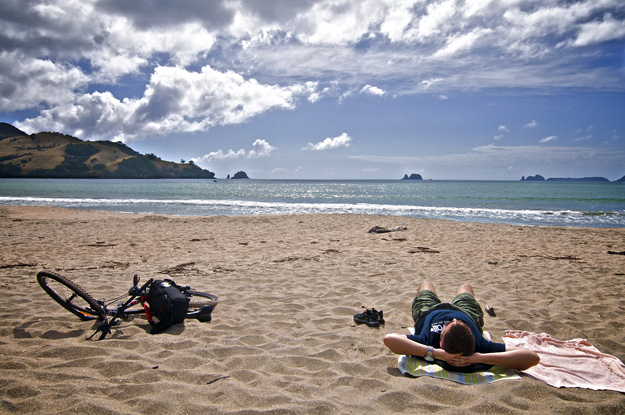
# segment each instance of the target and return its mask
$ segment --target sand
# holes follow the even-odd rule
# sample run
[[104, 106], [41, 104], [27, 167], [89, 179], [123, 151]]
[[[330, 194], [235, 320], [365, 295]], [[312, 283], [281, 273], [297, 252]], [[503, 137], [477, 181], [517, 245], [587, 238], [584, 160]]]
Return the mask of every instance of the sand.
[[[625, 229], [589, 229], [481, 224], [371, 215], [289, 215], [234, 217], [174, 217], [109, 213], [34, 207], [0, 208], [0, 293], [0, 413], [179, 414], [385, 414], [389, 413], [486, 414], [625, 414], [625, 394], [574, 388], [556, 389], [530, 377], [471, 387], [437, 379], [403, 377], [397, 369], [397, 358], [381, 344], [385, 333], [406, 331], [412, 324], [409, 308], [420, 280], [433, 280], [443, 301], [451, 299], [460, 282], [471, 282], [481, 304], [495, 307], [496, 317], [486, 316], [486, 328], [497, 342], [508, 328], [548, 333], [559, 339], [585, 338], [604, 352], [625, 360], [625, 256], [607, 253], [625, 251]], [[36, 283], [36, 273], [46, 268], [71, 278], [96, 297], [112, 298], [128, 290], [135, 272], [144, 278], [170, 276], [178, 282], [220, 296], [210, 324], [188, 320], [162, 334], [151, 335], [145, 318], [121, 323], [104, 342], [86, 341], [95, 324], [81, 321], [53, 302]], [[354, 324], [352, 316], [364, 306], [385, 310], [386, 326], [376, 329]], [[374, 226], [406, 226], [407, 230], [381, 234], [367, 233]]]

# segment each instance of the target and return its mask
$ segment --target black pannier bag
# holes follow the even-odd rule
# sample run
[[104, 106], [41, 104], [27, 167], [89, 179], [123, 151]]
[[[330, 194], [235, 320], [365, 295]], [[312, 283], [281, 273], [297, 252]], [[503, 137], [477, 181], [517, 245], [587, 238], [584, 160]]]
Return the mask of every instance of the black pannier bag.
[[181, 290], [181, 288], [172, 280], [166, 279], [164, 280], [156, 280], [151, 283], [147, 295], [142, 299], [148, 320], [152, 327], [151, 333], [154, 334], [162, 331], [173, 325], [184, 321], [188, 308], [190, 299]]

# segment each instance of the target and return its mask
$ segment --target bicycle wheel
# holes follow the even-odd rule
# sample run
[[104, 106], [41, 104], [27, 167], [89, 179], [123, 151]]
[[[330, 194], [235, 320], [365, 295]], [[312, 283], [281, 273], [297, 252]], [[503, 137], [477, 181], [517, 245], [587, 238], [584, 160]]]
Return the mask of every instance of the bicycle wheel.
[[213, 308], [217, 305], [218, 301], [218, 297], [216, 295], [190, 290], [185, 292], [190, 296], [189, 310], [190, 312], [198, 309], [204, 306], [212, 306]]
[[49, 271], [42, 271], [37, 274], [37, 279], [44, 291], [63, 307], [83, 320], [105, 319], [106, 315], [104, 311], [96, 301], [91, 296], [75, 283], [60, 275]]

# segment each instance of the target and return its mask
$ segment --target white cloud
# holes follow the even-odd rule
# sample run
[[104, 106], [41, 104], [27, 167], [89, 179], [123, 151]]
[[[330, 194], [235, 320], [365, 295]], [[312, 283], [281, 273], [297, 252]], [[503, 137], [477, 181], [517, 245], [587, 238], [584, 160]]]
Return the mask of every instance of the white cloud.
[[301, 166], [299, 166], [293, 169], [292, 169], [281, 167], [272, 169], [270, 173], [279, 174], [296, 174], [301, 172], [305, 169]]
[[270, 156], [272, 152], [276, 150], [276, 147], [271, 146], [268, 142], [262, 139], [257, 139], [253, 144], [254, 149], [249, 152], [247, 158], [259, 158], [266, 157]]
[[532, 121], [524, 125], [523, 128], [533, 128], [537, 126], [539, 124], [534, 120], [532, 120]]
[[438, 50], [433, 56], [437, 58], [447, 58], [462, 52], [471, 50], [475, 45], [479, 43], [480, 39], [493, 32], [491, 29], [477, 29], [471, 32], [452, 36], [447, 39], [447, 43], [443, 48]]
[[333, 45], [349, 43], [361, 37], [368, 32], [370, 27], [380, 21], [387, 12], [387, 7], [384, 2], [376, 1], [348, 1], [337, 4], [331, 1], [310, 2], [311, 7], [290, 17], [289, 25], [296, 33], [296, 37], [304, 43], [319, 44], [329, 44]]
[[434, 3], [429, 3], [427, 7], [427, 13], [420, 18], [417, 27], [416, 34], [419, 39], [425, 39], [429, 37], [438, 35], [438, 34], [447, 30], [447, 26], [453, 24], [455, 16], [457, 12], [455, 0], [448, 0]]
[[510, 131], [508, 127], [504, 125], [499, 125], [498, 127], [498, 131], [504, 132], [508, 132]]
[[495, 141], [496, 140], [497, 141], [503, 138], [505, 136], [503, 135], [497, 135], [493, 137]]
[[215, 37], [197, 23], [189, 23], [176, 27], [141, 30], [132, 27], [131, 22], [126, 19], [112, 19], [108, 24], [108, 29], [105, 35], [106, 41], [104, 47], [93, 49], [87, 53], [91, 63], [97, 70], [93, 75], [94, 80], [101, 82], [114, 82], [122, 76], [138, 72], [150, 63], [150, 58], [158, 54], [162, 54], [170, 58], [170, 64], [186, 66], [196, 62], [198, 58], [209, 51], [215, 43]]
[[192, 161], [199, 163], [204, 162], [219, 161], [236, 159], [241, 158], [249, 158], [247, 159], [269, 157], [272, 152], [276, 150], [276, 147], [272, 146], [265, 140], [261, 139], [256, 139], [252, 145], [253, 149], [248, 152], [244, 149], [240, 149], [236, 151], [231, 149], [224, 153], [221, 149], [217, 151], [209, 153], [203, 156], [196, 158], [192, 158]]
[[68, 66], [45, 59], [33, 58], [17, 52], [0, 52], [0, 111], [13, 111], [36, 107], [43, 102], [50, 106], [60, 105], [72, 100], [77, 90], [82, 90], [88, 83], [88, 77], [75, 67]]
[[383, 89], [373, 86], [369, 85], [365, 85], [361, 90], [361, 93], [378, 96], [382, 96], [386, 93]]
[[538, 141], [541, 143], [546, 143], [554, 141], [558, 139], [558, 137], [554, 135], [555, 136], [549, 136], [544, 138]]
[[349, 147], [352, 140], [352, 138], [345, 133], [340, 134], [342, 135], [332, 138], [328, 138], [316, 144], [310, 143], [305, 147], [301, 150], [307, 150], [320, 151], [339, 148], [342, 147]]
[[380, 32], [387, 36], [391, 41], [396, 42], [403, 40], [405, 30], [409, 28], [412, 18], [410, 7], [414, 4], [410, 1], [406, 2], [396, 2], [390, 5], [389, 9], [380, 26]]
[[[590, 140], [594, 138], [594, 137], [592, 133], [594, 129], [594, 125], [590, 125], [584, 129], [579, 129], [575, 131], [575, 134], [585, 134], [585, 135], [577, 137], [574, 138], [575, 141], [581, 141]], [[612, 131], [613, 135], [615, 131]], [[618, 138], [618, 136], [615, 137]]]
[[313, 92], [317, 84], [296, 84], [284, 87], [261, 84], [254, 79], [246, 79], [239, 74], [230, 71], [223, 73], [206, 66], [198, 72], [188, 71], [180, 67], [156, 67], [142, 98], [117, 100], [111, 93], [96, 93], [79, 96], [72, 102], [42, 111], [38, 117], [19, 123], [20, 127], [38, 131], [53, 129], [57, 131], [73, 131], [81, 129], [90, 132], [85, 138], [109, 138], [126, 141], [147, 136], [156, 136], [179, 132], [189, 132], [204, 131], [215, 125], [224, 125], [240, 123], [272, 109], [293, 109], [297, 99]]
[[622, 38], [625, 34], [625, 22], [616, 20], [612, 16], [608, 14], [606, 20], [602, 21], [594, 21], [583, 24], [580, 29], [577, 38], [571, 43], [575, 46], [588, 46], [603, 42]]
[[430, 79], [426, 79], [421, 81], [420, 84], [423, 88], [425, 90], [426, 90], [435, 85], [443, 81], [445, 79], [441, 78], [432, 78]]
[[224, 153], [221, 149], [215, 152], [212, 152], [198, 158], [192, 158], [191, 160], [195, 162], [205, 162], [227, 160], [240, 158], [246, 156], [246, 150], [242, 149], [235, 151], [231, 149]]

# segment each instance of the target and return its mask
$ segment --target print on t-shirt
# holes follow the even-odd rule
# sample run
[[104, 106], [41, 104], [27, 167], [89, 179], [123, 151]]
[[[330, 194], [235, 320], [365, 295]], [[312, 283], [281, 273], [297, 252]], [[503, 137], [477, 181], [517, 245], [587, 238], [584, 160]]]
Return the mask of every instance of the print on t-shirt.
[[431, 325], [430, 332], [433, 333], [438, 333], [440, 334], [445, 326], [451, 322], [452, 321], [443, 320], [445, 321], [441, 321], [433, 322]]

